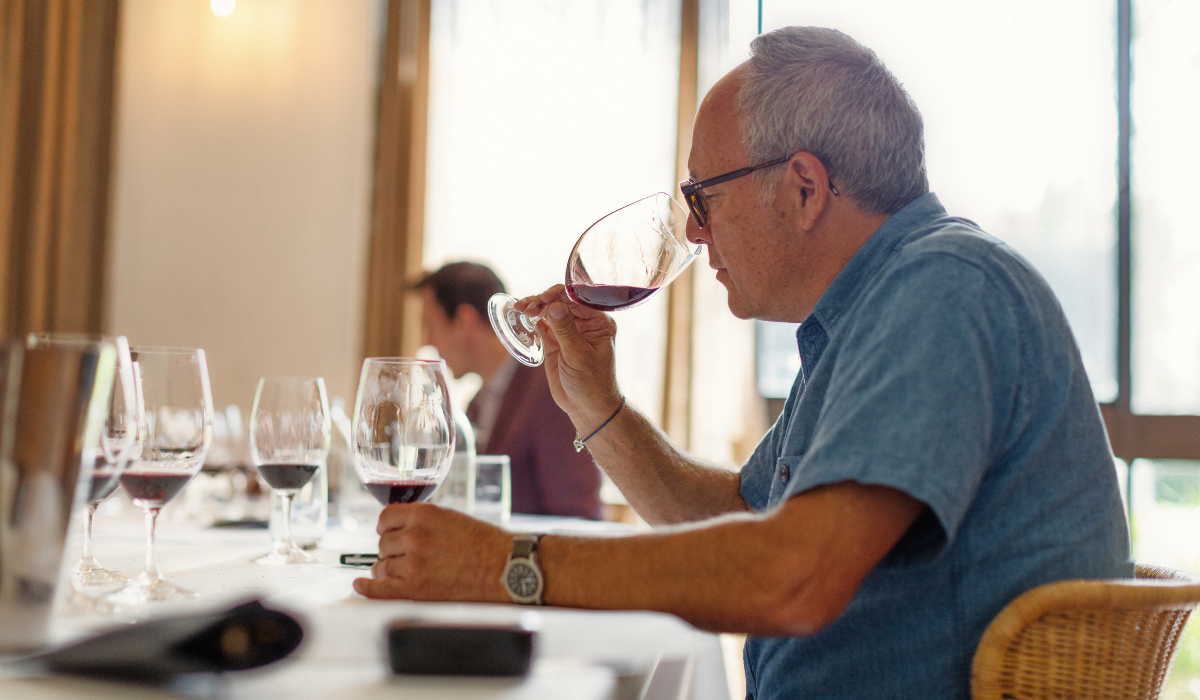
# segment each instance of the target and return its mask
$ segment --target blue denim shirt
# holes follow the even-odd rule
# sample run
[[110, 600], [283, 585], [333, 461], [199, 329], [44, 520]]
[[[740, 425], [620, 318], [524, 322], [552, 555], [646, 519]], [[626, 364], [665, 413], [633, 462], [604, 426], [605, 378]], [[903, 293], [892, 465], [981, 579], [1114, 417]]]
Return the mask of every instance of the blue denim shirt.
[[887, 220], [853, 256], [797, 331], [802, 368], [781, 415], [741, 471], [741, 495], [760, 512], [812, 487], [848, 480], [899, 488], [929, 507], [863, 583], [841, 617], [810, 637], [749, 638], [745, 650], [748, 693], [761, 700], [780, 698], [969, 698], [969, 666], [984, 628], [1008, 601], [1034, 586], [1066, 578], [1132, 576], [1128, 531], [1107, 436], [1071, 331], [1050, 287], [1021, 256], [968, 221], [949, 217], [932, 192], [917, 199]]

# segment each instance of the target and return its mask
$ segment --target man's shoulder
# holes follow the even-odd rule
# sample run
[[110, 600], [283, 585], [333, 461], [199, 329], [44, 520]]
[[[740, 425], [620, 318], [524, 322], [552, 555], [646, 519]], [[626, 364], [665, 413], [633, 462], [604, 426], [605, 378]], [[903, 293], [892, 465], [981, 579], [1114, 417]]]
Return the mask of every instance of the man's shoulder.
[[1020, 256], [999, 239], [985, 232], [970, 219], [946, 216], [937, 219], [911, 231], [897, 246], [895, 262], [903, 264], [927, 260], [936, 260], [946, 264], [963, 263], [982, 268], [987, 266], [1014, 262]]
[[989, 294], [1006, 299], [1009, 304], [1015, 301], [1014, 296], [1028, 297], [1031, 293], [1043, 300], [1053, 298], [1048, 285], [1037, 270], [1019, 253], [1003, 241], [985, 232], [975, 223], [965, 218], [945, 216], [912, 231], [897, 244], [894, 254], [881, 271], [880, 280], [888, 287], [914, 286], [924, 288], [910, 290], [929, 299], [928, 293], [930, 286], [963, 293], [987, 287]]

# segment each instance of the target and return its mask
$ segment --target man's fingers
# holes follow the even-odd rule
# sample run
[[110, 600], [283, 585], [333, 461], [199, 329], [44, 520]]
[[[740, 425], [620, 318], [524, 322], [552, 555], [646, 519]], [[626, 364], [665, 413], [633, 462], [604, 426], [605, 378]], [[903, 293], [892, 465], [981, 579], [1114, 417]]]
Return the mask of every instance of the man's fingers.
[[536, 315], [542, 311], [547, 305], [555, 301], [566, 300], [565, 287], [561, 284], [556, 284], [540, 294], [518, 299], [514, 304], [514, 309], [530, 315]]
[[580, 343], [585, 342], [576, 324], [576, 316], [571, 309], [565, 303], [555, 302], [548, 307], [543, 315], [543, 320], [552, 330], [559, 346], [569, 353], [574, 349], [579, 347]]
[[403, 579], [387, 578], [380, 579], [364, 578], [358, 578], [353, 581], [353, 587], [356, 592], [368, 598], [388, 599], [409, 598], [406, 591], [406, 583]]
[[431, 518], [436, 518], [438, 507], [428, 503], [412, 503], [406, 504], [391, 504], [384, 508], [379, 517], [377, 525], [377, 533], [382, 535], [388, 532], [399, 530], [423, 522], [427, 522]]

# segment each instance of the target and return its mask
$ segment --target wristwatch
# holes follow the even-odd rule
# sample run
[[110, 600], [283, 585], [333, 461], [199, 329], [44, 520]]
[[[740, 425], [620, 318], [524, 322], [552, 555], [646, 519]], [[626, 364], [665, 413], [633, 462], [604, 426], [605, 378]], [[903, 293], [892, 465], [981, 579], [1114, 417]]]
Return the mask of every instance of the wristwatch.
[[543, 605], [544, 576], [537, 562], [536, 552], [539, 535], [515, 535], [513, 539], [513, 547], [500, 580], [515, 603], [526, 605]]

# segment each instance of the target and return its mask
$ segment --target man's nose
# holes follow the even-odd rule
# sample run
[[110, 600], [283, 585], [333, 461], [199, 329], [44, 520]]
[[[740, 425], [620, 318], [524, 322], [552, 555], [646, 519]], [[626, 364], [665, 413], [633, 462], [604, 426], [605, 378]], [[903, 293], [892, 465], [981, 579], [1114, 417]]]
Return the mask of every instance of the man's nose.
[[693, 214], [689, 211], [688, 216], [686, 221], [685, 232], [687, 240], [694, 244], [703, 244], [707, 245], [709, 242], [706, 231], [697, 225]]

